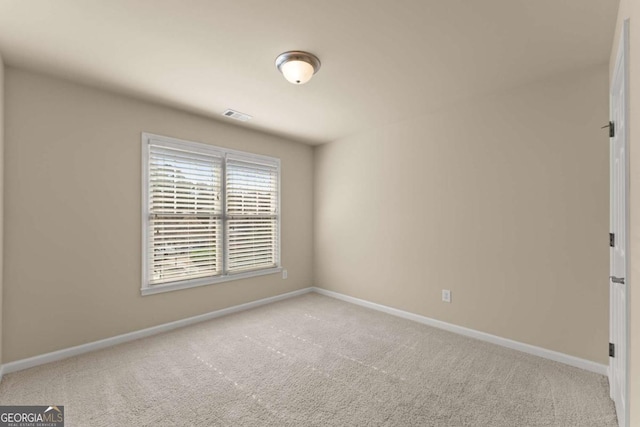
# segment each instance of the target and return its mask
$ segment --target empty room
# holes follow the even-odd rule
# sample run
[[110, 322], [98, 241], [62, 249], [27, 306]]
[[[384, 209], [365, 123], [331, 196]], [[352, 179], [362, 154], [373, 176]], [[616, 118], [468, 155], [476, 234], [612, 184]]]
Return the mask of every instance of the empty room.
[[640, 427], [640, 298], [634, 292], [640, 269], [640, 145], [633, 123], [640, 123], [640, 2], [633, 0], [325, 0], [237, 0], [0, 0], [0, 427], [141, 426], [473, 426]]

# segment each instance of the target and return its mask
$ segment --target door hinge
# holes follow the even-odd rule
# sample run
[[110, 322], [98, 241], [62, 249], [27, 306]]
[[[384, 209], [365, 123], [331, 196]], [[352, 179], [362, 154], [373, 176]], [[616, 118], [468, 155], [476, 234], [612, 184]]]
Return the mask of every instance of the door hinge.
[[609, 239], [610, 247], [615, 247], [615, 234], [613, 233], [609, 233]]
[[614, 276], [610, 276], [611, 282], [613, 283], [620, 284], [624, 285], [625, 283], [625, 279], [623, 278], [618, 277]]
[[609, 128], [609, 137], [611, 138], [615, 137], [615, 124], [613, 121], [609, 121], [609, 123], [600, 129]]
[[615, 357], [615, 344], [611, 343], [609, 343], [609, 357]]

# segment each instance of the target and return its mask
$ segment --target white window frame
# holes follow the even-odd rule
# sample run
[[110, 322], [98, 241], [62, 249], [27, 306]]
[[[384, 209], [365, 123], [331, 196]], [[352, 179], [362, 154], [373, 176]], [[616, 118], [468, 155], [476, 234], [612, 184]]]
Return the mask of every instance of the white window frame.
[[[142, 296], [208, 285], [259, 276], [278, 273], [282, 271], [281, 260], [281, 170], [280, 159], [272, 157], [219, 147], [208, 144], [169, 137], [143, 132], [141, 137], [142, 143], [142, 285], [141, 292]], [[185, 280], [164, 284], [150, 285], [148, 277], [148, 255], [149, 201], [149, 144], [180, 148], [222, 156], [224, 165], [227, 155], [243, 157], [249, 160], [260, 161], [276, 164], [278, 176], [277, 223], [277, 243], [276, 266], [267, 268], [237, 273], [226, 273], [216, 276]], [[222, 238], [226, 243], [226, 226], [223, 218], [223, 234]], [[226, 218], [226, 207], [223, 203], [222, 216]], [[223, 183], [223, 198], [226, 203], [225, 187]], [[223, 171], [222, 182], [226, 182], [226, 175]]]

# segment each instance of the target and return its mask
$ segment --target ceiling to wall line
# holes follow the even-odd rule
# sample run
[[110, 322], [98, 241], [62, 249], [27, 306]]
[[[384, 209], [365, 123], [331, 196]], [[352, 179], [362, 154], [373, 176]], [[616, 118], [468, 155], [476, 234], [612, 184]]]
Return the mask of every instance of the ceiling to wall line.
[[[162, 103], [219, 119], [222, 112], [228, 108], [248, 113], [254, 118], [242, 126], [266, 131], [313, 144], [331, 141], [378, 125], [435, 110], [445, 104], [507, 88], [550, 75], [608, 61], [617, 10], [617, 1], [603, 0], [400, 0], [325, 0], [318, 2], [299, 0], [239, 0], [234, 2], [213, 0], [58, 0], [54, 2], [0, 0], [0, 49], [8, 65], [34, 70]], [[285, 51], [299, 49], [315, 53], [322, 62], [322, 69], [307, 85], [291, 86], [274, 67], [275, 56]]]

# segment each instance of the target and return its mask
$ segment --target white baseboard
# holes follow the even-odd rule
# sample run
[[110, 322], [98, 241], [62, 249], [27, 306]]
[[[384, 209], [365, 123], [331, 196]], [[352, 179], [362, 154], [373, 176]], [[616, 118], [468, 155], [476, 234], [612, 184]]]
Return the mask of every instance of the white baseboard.
[[608, 375], [608, 366], [584, 359], [547, 349], [504, 338], [494, 335], [441, 321], [424, 316], [393, 308], [331, 291], [320, 288], [312, 287], [313, 291], [317, 293], [396, 316], [469, 337], [537, 356], [603, 375]]
[[197, 323], [279, 301], [312, 292], [338, 299], [389, 314], [455, 333], [484, 341], [565, 364], [603, 375], [608, 375], [608, 366], [587, 360], [550, 350], [448, 323], [427, 317], [386, 306], [316, 287], [311, 287], [227, 308], [121, 335], [44, 354], [0, 365], [0, 382], [3, 375], [105, 348], [158, 334]]
[[312, 292], [312, 287], [302, 289], [222, 309], [196, 316], [116, 336], [85, 344], [80, 345], [0, 365], [0, 382], [3, 375], [60, 360], [112, 346], [147, 337], [208, 320], [257, 307]]

